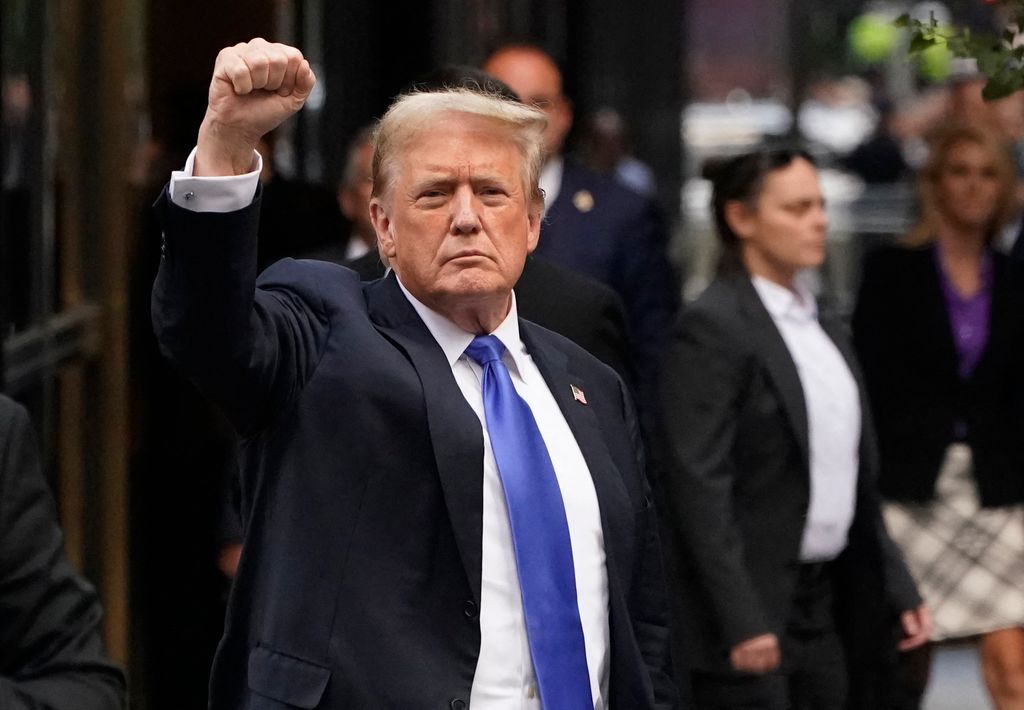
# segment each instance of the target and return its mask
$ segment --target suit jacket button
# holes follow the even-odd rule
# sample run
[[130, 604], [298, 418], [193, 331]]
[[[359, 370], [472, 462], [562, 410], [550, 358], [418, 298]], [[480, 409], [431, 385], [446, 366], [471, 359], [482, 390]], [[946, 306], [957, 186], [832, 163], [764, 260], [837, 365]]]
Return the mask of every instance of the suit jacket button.
[[477, 619], [479, 615], [479, 609], [477, 604], [474, 601], [470, 600], [465, 602], [464, 607], [464, 613], [467, 618], [473, 620]]
[[463, 700], [459, 698], [455, 698], [450, 701], [450, 710], [466, 710], [468, 704]]

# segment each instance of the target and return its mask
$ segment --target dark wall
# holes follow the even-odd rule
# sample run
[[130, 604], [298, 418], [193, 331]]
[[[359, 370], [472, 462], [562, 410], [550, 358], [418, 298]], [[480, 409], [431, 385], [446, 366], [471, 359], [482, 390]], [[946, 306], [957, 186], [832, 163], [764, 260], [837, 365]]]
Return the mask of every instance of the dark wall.
[[324, 2], [323, 47], [324, 65], [321, 78], [326, 88], [326, 101], [317, 126], [310, 126], [309, 116], [303, 116], [301, 126], [318, 131], [324, 163], [323, 179], [333, 184], [340, 175], [347, 143], [358, 129], [383, 113], [392, 99], [409, 83], [433, 66], [430, 39], [431, 2], [391, 4], [390, 2]]
[[189, 151], [194, 144], [199, 125], [205, 110], [207, 92], [216, 56], [221, 48], [259, 36], [274, 41], [274, 0], [175, 0], [175, 2], [149, 2], [147, 56], [149, 75], [148, 88], [154, 137], [164, 142], [172, 152]]
[[683, 93], [682, 70], [683, 3], [678, 0], [646, 0], [640, 4], [609, 0], [437, 0], [433, 2], [392, 4], [364, 2], [325, 3], [323, 77], [327, 90], [326, 104], [317, 127], [327, 178], [333, 180], [340, 172], [346, 142], [356, 129], [383, 112], [391, 98], [408, 83], [445, 63], [479, 64], [504, 40], [530, 41], [544, 47], [564, 69], [566, 92], [575, 103], [578, 119], [605, 104], [620, 110], [633, 128], [636, 151], [656, 171], [663, 203], [674, 217], [677, 213], [681, 166], [679, 120]]

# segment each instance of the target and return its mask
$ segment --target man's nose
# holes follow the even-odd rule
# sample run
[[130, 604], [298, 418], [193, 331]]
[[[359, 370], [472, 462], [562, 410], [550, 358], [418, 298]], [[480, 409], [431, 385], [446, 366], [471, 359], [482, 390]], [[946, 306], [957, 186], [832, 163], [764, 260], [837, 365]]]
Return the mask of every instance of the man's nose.
[[460, 187], [455, 193], [452, 202], [452, 215], [451, 232], [458, 234], [467, 234], [477, 232], [480, 228], [479, 203], [472, 189], [468, 187]]

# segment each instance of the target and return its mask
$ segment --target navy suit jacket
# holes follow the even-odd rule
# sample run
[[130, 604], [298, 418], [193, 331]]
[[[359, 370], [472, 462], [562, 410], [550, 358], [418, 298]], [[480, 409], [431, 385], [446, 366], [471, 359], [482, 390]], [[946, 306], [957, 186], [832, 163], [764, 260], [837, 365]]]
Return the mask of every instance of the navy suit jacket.
[[[468, 702], [480, 645], [479, 609], [481, 576], [483, 443], [481, 425], [460, 391], [443, 353], [392, 277], [362, 284], [354, 272], [324, 262], [284, 260], [255, 278], [257, 204], [230, 214], [197, 214], [176, 207], [164, 196], [159, 205], [165, 225], [165, 253], [154, 290], [154, 321], [162, 349], [223, 407], [241, 434], [241, 494], [245, 544], [211, 681], [211, 709], [228, 710], [395, 708], [465, 708]], [[609, 583], [611, 705], [622, 708], [672, 707], [676, 695], [669, 676], [666, 606], [656, 527], [632, 406], [623, 384], [612, 371], [566, 339], [521, 320], [522, 338], [560, 405], [590, 468], [601, 509]], [[585, 391], [588, 405], [573, 400], [570, 384]]]
[[652, 372], [680, 305], [680, 288], [678, 276], [667, 258], [668, 241], [663, 220], [654, 202], [631, 191], [615, 182], [610, 176], [601, 175], [566, 157], [560, 188], [543, 221], [536, 255], [599, 280], [615, 289], [623, 299], [629, 319], [634, 359], [638, 372]]

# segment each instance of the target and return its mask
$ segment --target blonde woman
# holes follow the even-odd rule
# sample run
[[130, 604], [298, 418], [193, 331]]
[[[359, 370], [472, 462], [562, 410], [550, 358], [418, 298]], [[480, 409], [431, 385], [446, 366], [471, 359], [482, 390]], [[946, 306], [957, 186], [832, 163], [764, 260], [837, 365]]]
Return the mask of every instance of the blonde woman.
[[[935, 620], [932, 641], [978, 637], [985, 683], [997, 709], [1024, 708], [1024, 461], [1024, 302], [1007, 258], [992, 249], [991, 240], [1012, 207], [1016, 179], [1005, 147], [981, 128], [954, 126], [938, 137], [920, 177], [922, 217], [902, 247], [880, 251], [869, 258], [854, 318], [855, 341], [865, 374], [879, 438], [881, 458], [880, 488], [887, 501], [884, 514], [893, 538], [900, 544]], [[930, 648], [905, 660], [918, 694], [927, 682]]]

